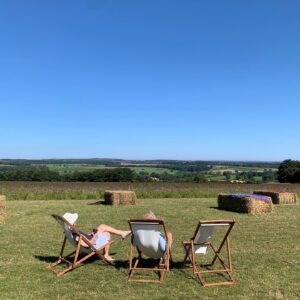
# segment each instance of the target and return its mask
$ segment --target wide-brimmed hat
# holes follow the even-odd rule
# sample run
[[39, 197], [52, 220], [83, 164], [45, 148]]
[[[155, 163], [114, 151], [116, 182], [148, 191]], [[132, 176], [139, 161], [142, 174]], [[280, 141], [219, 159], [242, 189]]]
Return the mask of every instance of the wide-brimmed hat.
[[63, 216], [63, 218], [67, 220], [71, 225], [74, 225], [76, 221], [78, 218], [78, 214], [76, 213], [72, 213], [66, 212]]

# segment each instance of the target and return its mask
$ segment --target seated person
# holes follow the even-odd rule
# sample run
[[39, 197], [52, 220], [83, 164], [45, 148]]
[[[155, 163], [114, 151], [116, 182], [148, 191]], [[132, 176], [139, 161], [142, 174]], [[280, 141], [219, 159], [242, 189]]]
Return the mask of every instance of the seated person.
[[[160, 238], [159, 243], [162, 250], [165, 251], [166, 249], [166, 238], [161, 232], [160, 234]], [[156, 220], [157, 218], [153, 212], [151, 210], [150, 212], [144, 215], [143, 219], [148, 220]], [[169, 242], [169, 247], [171, 248], [173, 241], [173, 237], [171, 232], [166, 232], [167, 238]]]
[[[104, 224], [102, 224], [98, 226], [98, 228], [93, 230], [92, 234], [87, 234], [83, 232], [79, 232], [83, 235], [90, 241], [93, 246], [97, 249], [105, 245], [111, 238], [111, 234], [113, 234], [118, 235], [122, 237], [122, 239], [126, 238], [131, 232], [132, 231], [127, 231], [119, 230]], [[79, 215], [75, 214], [66, 213], [63, 217], [73, 225], [75, 223], [78, 216]], [[104, 256], [108, 261], [112, 262], [113, 260], [109, 253], [110, 244], [108, 244], [104, 249]], [[73, 236], [77, 242], [80, 239], [76, 233], [77, 232], [72, 232]], [[84, 247], [89, 247], [82, 239], [80, 244]]]

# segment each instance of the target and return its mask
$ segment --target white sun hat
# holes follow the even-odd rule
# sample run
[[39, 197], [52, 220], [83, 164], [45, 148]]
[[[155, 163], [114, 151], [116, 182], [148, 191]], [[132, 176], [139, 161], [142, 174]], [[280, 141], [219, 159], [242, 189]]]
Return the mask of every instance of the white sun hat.
[[74, 225], [76, 221], [78, 218], [78, 214], [76, 213], [71, 213], [67, 212], [63, 215], [63, 219], [64, 218], [72, 225]]

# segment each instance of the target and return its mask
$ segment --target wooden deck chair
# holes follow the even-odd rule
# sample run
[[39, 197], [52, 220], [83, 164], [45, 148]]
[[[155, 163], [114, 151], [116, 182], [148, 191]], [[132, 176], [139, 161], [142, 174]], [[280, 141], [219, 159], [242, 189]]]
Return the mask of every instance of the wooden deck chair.
[[[131, 238], [130, 253], [130, 269], [129, 273], [128, 282], [152, 282], [159, 283], [163, 282], [164, 278], [166, 272], [169, 272], [171, 254], [170, 245], [169, 241], [168, 241], [166, 229], [163, 220], [158, 220], [132, 219], [128, 221], [132, 234]], [[140, 266], [139, 265], [142, 259], [142, 254], [153, 259], [158, 259], [160, 261], [157, 267], [148, 268]], [[134, 275], [136, 271], [150, 271], [158, 274], [159, 279], [144, 279], [146, 278], [136, 279]], [[162, 249], [163, 246], [160, 241], [161, 231], [166, 239], [165, 249]], [[136, 258], [133, 264], [134, 256], [134, 249], [136, 248], [138, 254]]]
[[[210, 221], [200, 221], [198, 225], [192, 238], [188, 241], [183, 241], [183, 246], [185, 251], [185, 255], [183, 265], [189, 260], [192, 265], [194, 273], [199, 280], [202, 286], [206, 287], [207, 286], [230, 285], [235, 283], [232, 276], [232, 265], [230, 249], [229, 237], [228, 237], [236, 221], [230, 220], [212, 220]], [[206, 274], [212, 274], [211, 273], [220, 274], [225, 273], [228, 275], [228, 279], [225, 281], [208, 283], [204, 280], [203, 275]], [[206, 255], [209, 249], [212, 249], [213, 258], [210, 264], [202, 265], [196, 263], [196, 255], [201, 254]], [[223, 228], [224, 235], [219, 242], [218, 246], [213, 245], [212, 240], [214, 230], [219, 227]], [[217, 260], [220, 262], [223, 268], [215, 269], [203, 269], [199, 270], [200, 266], [212, 267]], [[225, 264], [222, 253], [226, 251], [227, 253], [227, 265]], [[226, 244], [226, 249], [221, 253], [222, 250]]]
[[[60, 254], [57, 261], [48, 266], [47, 268], [54, 272], [58, 277], [77, 267], [78, 265], [94, 255], [98, 255], [98, 256], [103, 262], [107, 264], [112, 264], [107, 260], [106, 260], [103, 254], [103, 251], [105, 247], [113, 242], [111, 240], [101, 247], [97, 249], [95, 247], [86, 236], [85, 234], [80, 231], [73, 225], [63, 217], [53, 214], [52, 216], [62, 227], [64, 231], [64, 237]], [[75, 251], [72, 252], [64, 256], [63, 254], [67, 239], [71, 245], [75, 247]], [[54, 268], [62, 263], [66, 263], [66, 267], [61, 271], [54, 270], [56, 269]], [[83, 241], [89, 246], [87, 247], [81, 246], [81, 241]], [[79, 259], [79, 253], [86, 255]]]

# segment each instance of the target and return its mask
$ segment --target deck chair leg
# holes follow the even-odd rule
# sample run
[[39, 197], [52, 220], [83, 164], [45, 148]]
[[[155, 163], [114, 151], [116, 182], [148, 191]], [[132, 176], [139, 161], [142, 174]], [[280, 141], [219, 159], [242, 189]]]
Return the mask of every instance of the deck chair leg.
[[170, 263], [171, 253], [170, 248], [168, 245], [166, 256], [164, 260], [164, 264], [167, 272], [171, 271], [170, 270]]
[[191, 257], [191, 243], [189, 243], [183, 242], [183, 246], [185, 251], [185, 255], [182, 265], [183, 268], [186, 263], [188, 258], [190, 260], [190, 264], [192, 260]]
[[185, 256], [183, 262], [183, 266], [185, 264], [188, 257], [189, 257], [190, 249], [191, 248], [190, 245], [187, 245], [183, 243], [183, 245], [185, 252]]
[[226, 242], [227, 246], [226, 244], [227, 248], [227, 253], [228, 257], [229, 267], [230, 272], [232, 272], [232, 264], [231, 257], [230, 242], [228, 237], [227, 240], [227, 244]]
[[166, 270], [162, 270], [164, 271], [160, 271], [160, 280], [159, 280], [161, 284], [163, 282]]
[[132, 265], [133, 253], [133, 243], [132, 245], [133, 242], [131, 238], [130, 251], [129, 265], [130, 263], [129, 267], [130, 271], [132, 269]]
[[193, 271], [195, 274], [197, 270], [196, 266], [195, 257], [194, 246], [194, 242], [192, 241], [191, 243], [192, 261], [191, 260], [193, 267]]
[[217, 259], [218, 259], [226, 271], [227, 269], [228, 271], [229, 267], [228, 269], [225, 263], [222, 258], [221, 258], [219, 254], [212, 244], [210, 244], [211, 247], [215, 253], [216, 260]]
[[63, 256], [63, 254], [66, 242], [67, 239], [65, 235], [64, 237], [62, 247], [60, 252], [60, 256]]
[[133, 276], [138, 265], [140, 259], [139, 255], [136, 259], [136, 260], [133, 267], [130, 269], [129, 277], [128, 278], [128, 282], [132, 280], [131, 279]]
[[77, 263], [78, 258], [81, 245], [82, 237], [80, 236], [76, 249], [75, 255], [73, 263], [74, 267], [78, 264]]
[[[227, 240], [226, 242], [227, 246], [227, 250], [228, 260], [229, 266], [226, 266], [225, 262], [223, 260], [220, 256], [218, 252], [216, 252], [220, 250], [221, 252], [221, 249], [216, 250], [212, 244], [211, 243], [211, 247], [215, 253], [215, 260], [218, 259], [222, 265], [224, 269], [222, 270], [215, 270], [215, 273], [221, 272], [225, 272], [228, 276], [230, 279], [230, 281], [220, 283], [210, 284], [206, 284], [209, 285], [226, 285], [233, 284], [234, 282], [231, 272], [232, 272], [231, 260], [230, 253], [230, 248]], [[228, 251], [229, 249], [229, 253]]]

